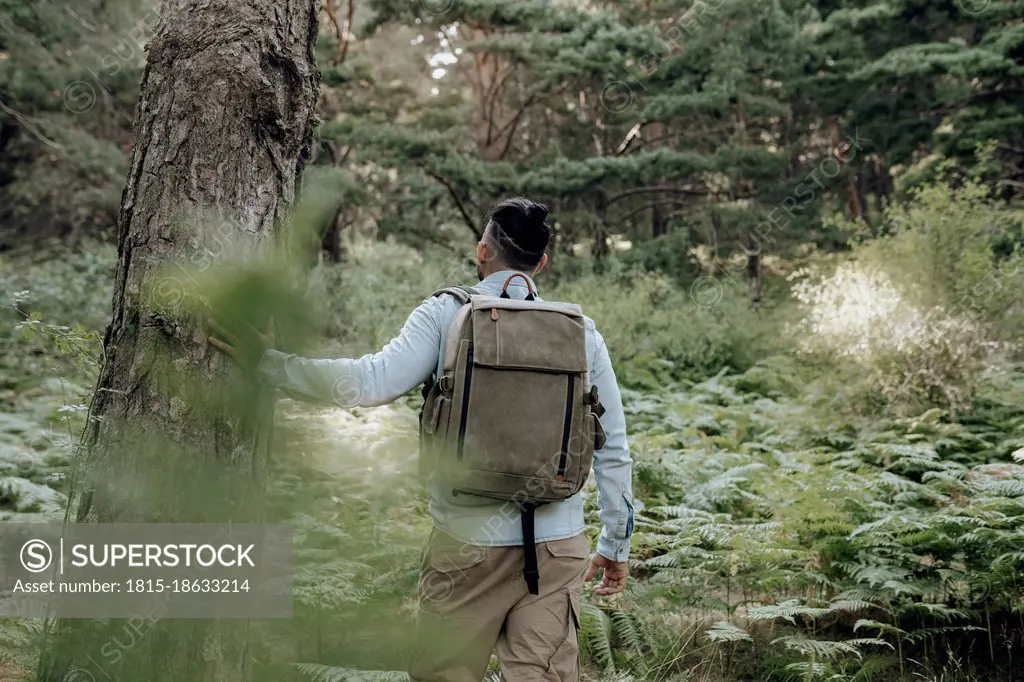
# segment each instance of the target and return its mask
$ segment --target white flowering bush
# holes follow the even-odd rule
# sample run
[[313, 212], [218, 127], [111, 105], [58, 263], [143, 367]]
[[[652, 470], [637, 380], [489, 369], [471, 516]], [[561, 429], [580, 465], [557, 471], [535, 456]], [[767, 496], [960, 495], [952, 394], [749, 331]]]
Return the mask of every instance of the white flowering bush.
[[997, 347], [987, 337], [983, 324], [967, 311], [949, 311], [939, 305], [924, 309], [908, 299], [882, 270], [856, 261], [840, 264], [832, 274], [816, 276], [805, 271], [796, 273], [792, 293], [804, 309], [804, 315], [791, 329], [800, 355], [828, 362], [844, 360], [836, 364], [854, 379], [844, 382], [878, 408], [897, 410], [931, 404], [944, 406], [954, 414], [965, 410], [969, 405], [987, 357]]
[[803, 310], [798, 322], [789, 327], [800, 356], [831, 365], [846, 393], [865, 399], [875, 408], [898, 411], [930, 405], [943, 406], [955, 415], [969, 407], [987, 358], [1002, 347], [996, 342], [1022, 296], [1020, 253], [998, 258], [991, 245], [1005, 234], [1006, 221], [995, 204], [987, 203], [982, 189], [970, 184], [962, 188], [927, 187], [906, 206], [895, 207], [885, 214], [887, 236], [854, 246], [852, 256], [829, 270], [802, 269], [790, 275], [793, 296]]
[[882, 354], [890, 354], [920, 343], [925, 332], [924, 315], [909, 304], [882, 270], [855, 262], [841, 263], [831, 275], [814, 274], [804, 269], [791, 274], [793, 296], [805, 307], [805, 315], [795, 326], [798, 348], [805, 353], [822, 352], [831, 355], [868, 362]]

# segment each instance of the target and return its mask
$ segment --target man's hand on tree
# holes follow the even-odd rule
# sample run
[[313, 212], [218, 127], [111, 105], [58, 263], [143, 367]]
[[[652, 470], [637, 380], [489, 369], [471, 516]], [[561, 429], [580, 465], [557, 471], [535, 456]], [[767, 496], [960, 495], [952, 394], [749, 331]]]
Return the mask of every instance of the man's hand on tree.
[[213, 319], [208, 319], [207, 324], [214, 335], [208, 337], [209, 343], [234, 361], [246, 371], [255, 371], [266, 350], [273, 348], [274, 344], [274, 338], [272, 320], [268, 325], [266, 332], [261, 332], [251, 325], [248, 325], [250, 332], [243, 341]]
[[595, 553], [591, 561], [589, 569], [585, 577], [585, 581], [595, 580], [599, 571], [603, 568], [603, 579], [601, 584], [594, 589], [594, 594], [601, 596], [608, 596], [620, 593], [624, 590], [628, 577], [628, 562], [615, 562], [599, 554]]

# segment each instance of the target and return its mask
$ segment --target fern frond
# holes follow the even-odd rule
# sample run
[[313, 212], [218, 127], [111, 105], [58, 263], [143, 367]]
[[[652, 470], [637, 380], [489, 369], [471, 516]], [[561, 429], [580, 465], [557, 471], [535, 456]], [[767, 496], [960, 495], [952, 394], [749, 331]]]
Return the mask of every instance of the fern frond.
[[984, 632], [985, 628], [977, 626], [965, 625], [960, 626], [944, 626], [928, 628], [920, 628], [907, 633], [904, 638], [908, 643], [914, 644], [937, 637], [943, 637], [957, 633], [971, 631], [979, 631]]
[[829, 611], [840, 613], [855, 613], [855, 612], [879, 608], [877, 604], [871, 602], [866, 600], [852, 599], [836, 599], [829, 606]]
[[753, 641], [752, 636], [741, 628], [727, 621], [719, 621], [706, 630], [704, 634], [710, 641], [718, 643], [722, 642]]
[[788, 650], [793, 651], [803, 656], [810, 657], [816, 660], [834, 660], [846, 654], [860, 658], [861, 654], [856, 644], [846, 641], [818, 640], [808, 638], [801, 636], [795, 635], [777, 638], [769, 644], [773, 645], [780, 644]]
[[600, 607], [593, 603], [584, 601], [581, 605], [580, 618], [580, 641], [582, 652], [588, 658], [592, 660], [604, 671], [611, 672], [615, 671], [612, 643], [612, 625], [611, 620]]
[[898, 657], [892, 656], [867, 656], [862, 659], [860, 667], [854, 675], [851, 682], [873, 682], [879, 679], [884, 679], [883, 673], [898, 667], [900, 662]]
[[747, 614], [747, 618], [752, 621], [784, 619], [791, 623], [796, 625], [795, 615], [815, 619], [829, 613], [831, 609], [804, 606], [795, 600], [791, 600], [780, 604], [749, 607]]
[[346, 667], [333, 667], [324, 665], [299, 663], [295, 666], [301, 674], [309, 676], [311, 682], [406, 682], [410, 679], [406, 672], [392, 671], [369, 671]]
[[639, 652], [643, 647], [645, 638], [639, 625], [639, 621], [636, 615], [622, 611], [612, 611], [609, 615], [612, 625], [612, 632], [615, 639], [626, 647]]

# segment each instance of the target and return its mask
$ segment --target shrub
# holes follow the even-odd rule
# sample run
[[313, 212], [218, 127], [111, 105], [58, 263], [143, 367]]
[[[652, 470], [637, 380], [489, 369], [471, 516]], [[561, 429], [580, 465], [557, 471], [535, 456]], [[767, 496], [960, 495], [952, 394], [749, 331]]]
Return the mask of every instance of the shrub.
[[814, 272], [806, 268], [793, 274], [793, 294], [805, 310], [802, 319], [791, 328], [799, 356], [825, 365], [856, 404], [901, 411], [937, 404], [955, 413], [968, 409], [987, 359], [999, 348], [1013, 350], [1009, 344], [998, 344], [1020, 326], [1020, 300], [1024, 291], [1020, 251], [1000, 259], [991, 246], [1015, 219], [985, 197], [983, 188], [967, 183], [958, 189], [929, 185], [915, 194], [910, 204], [891, 208], [884, 216], [891, 234], [875, 240], [854, 245], [851, 257], [830, 269]]
[[322, 265], [314, 269], [309, 278], [309, 296], [320, 309], [319, 314], [326, 320], [325, 332], [340, 348], [340, 352], [356, 357], [364, 353], [377, 351], [399, 332], [409, 313], [436, 289], [458, 285], [472, 286], [477, 282], [475, 266], [435, 251], [422, 252], [389, 240], [352, 249], [347, 262], [342, 266]]
[[1004, 205], [988, 199], [988, 189], [971, 181], [956, 188], [941, 184], [926, 186], [912, 193], [908, 204], [892, 206], [885, 214], [885, 222], [889, 235], [858, 245], [856, 252], [859, 261], [884, 268], [898, 289], [911, 304], [926, 308], [940, 306], [954, 316], [975, 318], [989, 324], [1002, 320], [1008, 313], [1020, 317], [1022, 310], [1016, 305], [1024, 288], [1023, 253], [1019, 251], [998, 257], [995, 247], [1018, 233], [1024, 222], [1020, 215], [1006, 209]]
[[4, 361], [0, 363], [6, 382], [19, 387], [53, 376], [53, 354], [66, 358], [60, 368], [61, 373], [90, 381], [99, 364], [101, 334], [110, 316], [112, 288], [116, 263], [116, 249], [107, 243], [86, 240], [82, 248], [71, 250], [59, 247], [45, 253], [45, 260], [31, 262], [23, 256], [0, 260], [0, 297], [3, 301], [0, 317], [0, 347]]
[[765, 341], [766, 325], [749, 306], [745, 286], [728, 279], [700, 278], [687, 290], [675, 284], [664, 275], [635, 271], [621, 275], [589, 275], [557, 286], [546, 298], [578, 303], [595, 322], [606, 342], [620, 380], [625, 385], [640, 388], [655, 388], [673, 379], [701, 379], [727, 368], [742, 372], [755, 362]]

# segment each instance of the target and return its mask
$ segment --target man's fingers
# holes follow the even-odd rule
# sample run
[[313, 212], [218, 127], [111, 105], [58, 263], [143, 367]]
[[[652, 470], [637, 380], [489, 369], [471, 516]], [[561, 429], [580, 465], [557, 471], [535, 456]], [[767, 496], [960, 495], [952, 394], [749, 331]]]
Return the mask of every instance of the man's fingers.
[[585, 582], [588, 582], [594, 579], [596, 576], [600, 567], [596, 563], [592, 561], [590, 564], [588, 571], [584, 579]]
[[220, 336], [231, 344], [236, 346], [238, 345], [238, 341], [237, 337], [217, 322], [211, 318], [207, 318], [207, 324], [215, 334]]
[[213, 336], [209, 336], [208, 339], [209, 343], [225, 354], [233, 358], [235, 357], [235, 348], [228, 344]]
[[609, 579], [606, 571], [604, 577], [604, 583], [598, 588], [593, 593], [605, 597], [622, 592], [626, 587], [626, 579]]
[[272, 329], [272, 323], [268, 322], [267, 327], [263, 330], [258, 329], [256, 326], [250, 323], [246, 323], [249, 328], [258, 338], [263, 339], [270, 337], [272, 337], [273, 332]]
[[594, 590], [595, 594], [601, 596], [609, 596], [620, 593], [624, 590], [628, 579], [628, 571], [623, 565], [615, 564], [604, 571], [602, 583]]

